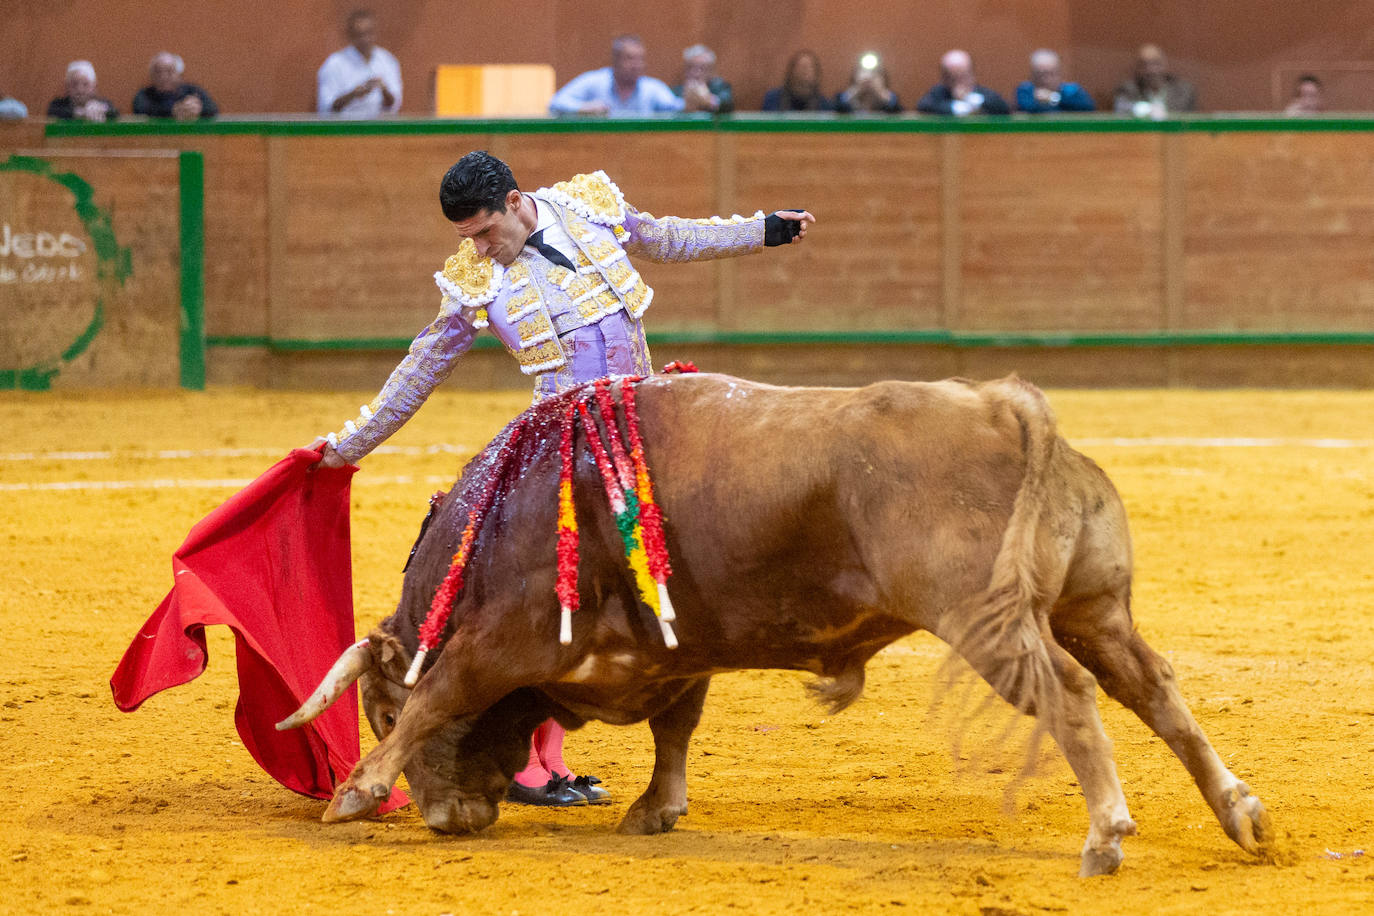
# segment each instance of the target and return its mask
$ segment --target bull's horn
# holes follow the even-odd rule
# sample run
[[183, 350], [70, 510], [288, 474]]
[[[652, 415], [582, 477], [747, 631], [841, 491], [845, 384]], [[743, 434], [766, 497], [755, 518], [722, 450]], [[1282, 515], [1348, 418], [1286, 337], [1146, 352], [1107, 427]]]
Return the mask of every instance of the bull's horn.
[[344, 651], [313, 693], [297, 711], [274, 727], [280, 731], [296, 728], [312, 721], [320, 715], [335, 701], [373, 664], [373, 656], [369, 649], [369, 640], [364, 638]]
[[414, 688], [419, 679], [422, 666], [428, 651], [428, 647], [421, 643], [418, 648], [416, 653], [404, 679], [405, 686]]
[[679, 643], [670, 622], [664, 617], [660, 617], [659, 621], [662, 637], [667, 648], [674, 649], [678, 647]]

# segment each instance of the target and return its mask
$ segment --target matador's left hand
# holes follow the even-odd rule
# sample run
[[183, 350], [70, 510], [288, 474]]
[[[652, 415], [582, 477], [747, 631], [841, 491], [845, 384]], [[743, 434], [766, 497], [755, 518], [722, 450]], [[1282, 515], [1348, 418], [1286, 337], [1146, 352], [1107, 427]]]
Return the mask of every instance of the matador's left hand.
[[794, 242], [804, 238], [810, 225], [816, 222], [816, 218], [807, 210], [779, 210], [769, 216], [765, 222], [765, 245], [771, 247]]

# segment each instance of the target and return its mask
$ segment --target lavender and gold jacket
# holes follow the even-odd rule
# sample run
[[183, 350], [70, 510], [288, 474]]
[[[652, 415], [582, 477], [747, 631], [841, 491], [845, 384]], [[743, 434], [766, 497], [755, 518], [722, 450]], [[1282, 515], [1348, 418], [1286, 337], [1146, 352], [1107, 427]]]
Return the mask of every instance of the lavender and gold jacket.
[[345, 460], [354, 464], [398, 429], [449, 374], [481, 328], [489, 328], [535, 382], [535, 402], [607, 374], [649, 375], [652, 366], [640, 319], [654, 294], [627, 258], [630, 253], [660, 262], [681, 262], [737, 256], [761, 250], [764, 244], [764, 216], [700, 219], [660, 218], [627, 205], [619, 188], [601, 170], [531, 192], [550, 207], [577, 249], [574, 272], [553, 263], [526, 247], [508, 267], [478, 254], [472, 240], [465, 240], [434, 277], [442, 294], [439, 316], [414, 339], [406, 358], [397, 366], [377, 397], [340, 431], [327, 437]]

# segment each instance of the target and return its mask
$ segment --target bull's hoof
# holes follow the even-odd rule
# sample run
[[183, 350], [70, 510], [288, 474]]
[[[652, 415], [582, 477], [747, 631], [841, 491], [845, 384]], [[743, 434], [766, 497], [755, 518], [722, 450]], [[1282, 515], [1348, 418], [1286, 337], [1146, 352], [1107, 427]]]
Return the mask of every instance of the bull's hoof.
[[335, 823], [363, 818], [375, 814], [381, 802], [390, 796], [390, 787], [379, 784], [373, 785], [369, 793], [351, 782], [347, 782], [339, 787], [322, 817], [323, 823]]
[[1268, 813], [1256, 795], [1251, 795], [1248, 786], [1241, 781], [1223, 794], [1225, 806], [1221, 816], [1221, 823], [1228, 836], [1247, 852], [1256, 855], [1263, 855], [1274, 838], [1274, 832]]
[[1123, 806], [1103, 829], [1094, 827], [1090, 832], [1082, 850], [1079, 877], [1087, 877], [1114, 873], [1119, 867], [1124, 857], [1121, 846], [1121, 838], [1137, 834], [1137, 826]]
[[1081, 858], [1079, 877], [1089, 877], [1116, 873], [1124, 857], [1118, 841], [1103, 849], [1084, 848]]
[[633, 835], [650, 835], [668, 832], [673, 829], [679, 817], [687, 813], [687, 805], [658, 807], [654, 808], [636, 803], [630, 809], [617, 827], [617, 833]]
[[438, 832], [450, 834], [467, 834], [479, 831], [496, 821], [499, 813], [497, 804], [483, 797], [465, 797], [453, 794], [440, 801], [426, 803], [420, 806], [422, 816], [427, 826]]

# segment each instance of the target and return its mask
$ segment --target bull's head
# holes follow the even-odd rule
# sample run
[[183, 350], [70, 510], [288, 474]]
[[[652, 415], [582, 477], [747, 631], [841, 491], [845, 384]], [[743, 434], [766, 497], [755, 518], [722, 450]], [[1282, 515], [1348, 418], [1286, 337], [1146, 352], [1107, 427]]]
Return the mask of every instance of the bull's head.
[[[549, 716], [552, 704], [536, 691], [522, 690], [511, 694], [475, 718], [451, 721], [419, 749], [405, 765], [404, 772], [411, 793], [426, 823], [433, 829], [451, 834], [478, 831], [496, 820], [500, 803], [515, 773], [526, 764], [529, 738], [538, 723]], [[318, 716], [356, 681], [359, 685], [364, 711], [375, 735], [383, 742], [392, 733], [412, 692], [404, 683], [412, 658], [400, 639], [380, 627], [363, 640], [346, 650], [301, 709], [277, 725], [278, 729], [299, 727]]]

